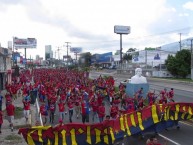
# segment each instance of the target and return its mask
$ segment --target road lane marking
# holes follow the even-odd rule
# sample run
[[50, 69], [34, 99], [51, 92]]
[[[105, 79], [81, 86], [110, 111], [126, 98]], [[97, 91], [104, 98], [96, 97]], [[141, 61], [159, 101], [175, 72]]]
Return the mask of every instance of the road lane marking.
[[193, 125], [192, 124], [180, 121], [180, 123], [185, 124], [185, 125], [193, 127]]
[[182, 145], [172, 140], [161, 134], [158, 134], [159, 136], [169, 141], [170, 142], [171, 142], [176, 145]]

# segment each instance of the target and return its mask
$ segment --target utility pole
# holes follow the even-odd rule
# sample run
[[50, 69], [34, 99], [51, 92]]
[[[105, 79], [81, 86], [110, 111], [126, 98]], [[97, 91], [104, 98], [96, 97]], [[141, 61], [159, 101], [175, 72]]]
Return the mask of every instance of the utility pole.
[[59, 51], [60, 51], [59, 46], [57, 50], [58, 52], [58, 60], [60, 60], [60, 56]]
[[66, 43], [67, 51], [67, 69], [68, 67], [68, 53], [69, 43], [71, 42], [64, 42]]
[[181, 52], [181, 34], [183, 33], [179, 33], [180, 37], [179, 45], [180, 49]]
[[55, 50], [55, 60], [56, 58], [56, 54], [57, 52]]
[[190, 50], [191, 54], [191, 78], [193, 81], [193, 45], [192, 47], [193, 44], [192, 43], [193, 39], [190, 39], [191, 45], [191, 52]]

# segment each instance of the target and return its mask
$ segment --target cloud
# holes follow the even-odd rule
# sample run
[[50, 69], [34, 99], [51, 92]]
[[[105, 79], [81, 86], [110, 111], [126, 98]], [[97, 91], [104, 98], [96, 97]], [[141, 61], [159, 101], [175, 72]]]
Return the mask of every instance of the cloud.
[[187, 13], [179, 13], [179, 16], [182, 17], [184, 16], [187, 17], [190, 15]]
[[23, 0], [1, 0], [0, 3], [0, 4], [7, 5], [13, 5], [21, 3]]
[[193, 12], [193, 2], [188, 2], [184, 4], [183, 7], [184, 8], [190, 10], [192, 10]]
[[180, 13], [180, 14], [176, 12], [172, 11], [165, 11], [161, 16], [152, 23], [149, 25], [148, 29], [151, 35], [152, 34], [161, 34], [166, 33], [164, 34], [179, 33], [189, 33], [191, 29], [189, 28], [193, 26], [192, 25], [191, 21], [188, 16], [190, 15], [187, 13]]
[[78, 38], [80, 40], [97, 40], [99, 39], [104, 40], [108, 40], [109, 37], [104, 35], [97, 35], [80, 28], [75, 26], [69, 19], [63, 16], [59, 16], [54, 14], [50, 14], [49, 10], [46, 10], [41, 2], [36, 0], [33, 0], [33, 2], [29, 1], [28, 1], [25, 3], [27, 7], [26, 8], [27, 13], [30, 19], [36, 22], [37, 22], [52, 26], [53, 27], [61, 28], [64, 32], [65, 33], [70, 37]]

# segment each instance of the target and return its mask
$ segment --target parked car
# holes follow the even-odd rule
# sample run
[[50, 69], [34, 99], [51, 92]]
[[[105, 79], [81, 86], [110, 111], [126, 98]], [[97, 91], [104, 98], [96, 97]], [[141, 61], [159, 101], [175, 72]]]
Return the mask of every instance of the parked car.
[[117, 68], [116, 65], [112, 65], [108, 68], [111, 69], [116, 69]]

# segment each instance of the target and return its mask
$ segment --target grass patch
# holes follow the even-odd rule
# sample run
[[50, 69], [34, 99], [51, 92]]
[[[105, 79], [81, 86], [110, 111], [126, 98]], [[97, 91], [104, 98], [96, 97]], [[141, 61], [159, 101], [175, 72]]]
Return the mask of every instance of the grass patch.
[[15, 114], [14, 118], [17, 119], [23, 118], [23, 108], [19, 107], [16, 107], [15, 110]]
[[119, 87], [117, 86], [115, 86], [115, 92], [118, 92], [119, 91]]
[[193, 80], [192, 80], [189, 78], [165, 78], [155, 77], [153, 78], [163, 79], [174, 80], [188, 82], [193, 82]]
[[16, 135], [12, 134], [7, 136], [6, 135], [5, 140], [9, 140], [14, 141], [12, 140], [17, 141], [23, 140], [22, 139], [22, 138]]

